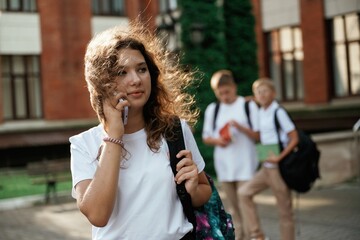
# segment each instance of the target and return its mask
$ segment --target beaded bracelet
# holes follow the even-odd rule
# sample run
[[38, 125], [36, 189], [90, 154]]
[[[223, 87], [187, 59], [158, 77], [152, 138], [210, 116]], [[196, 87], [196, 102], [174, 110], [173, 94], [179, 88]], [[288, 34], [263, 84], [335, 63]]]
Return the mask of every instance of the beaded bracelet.
[[109, 142], [123, 146], [124, 146], [124, 145], [123, 141], [119, 139], [115, 139], [110, 137], [105, 137], [104, 136], [103, 141], [108, 142]]

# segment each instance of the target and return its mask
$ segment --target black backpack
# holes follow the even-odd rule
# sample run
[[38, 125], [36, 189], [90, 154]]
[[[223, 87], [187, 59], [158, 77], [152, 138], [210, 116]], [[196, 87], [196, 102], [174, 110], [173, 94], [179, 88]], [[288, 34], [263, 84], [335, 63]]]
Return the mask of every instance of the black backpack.
[[[297, 129], [299, 140], [299, 142], [295, 150], [289, 154], [283, 159], [279, 162], [279, 169], [282, 177], [289, 188], [299, 193], [304, 193], [309, 191], [313, 185], [316, 179], [320, 178], [319, 169], [319, 165], [320, 153], [317, 147], [315, 142], [304, 131]], [[280, 126], [279, 122], [277, 118], [277, 111], [279, 108], [275, 112], [275, 123], [277, 131], [278, 139], [280, 147], [280, 151], [284, 150], [283, 149], [280, 139], [280, 133], [279, 135]], [[286, 110], [283, 108], [288, 115], [290, 117]]]

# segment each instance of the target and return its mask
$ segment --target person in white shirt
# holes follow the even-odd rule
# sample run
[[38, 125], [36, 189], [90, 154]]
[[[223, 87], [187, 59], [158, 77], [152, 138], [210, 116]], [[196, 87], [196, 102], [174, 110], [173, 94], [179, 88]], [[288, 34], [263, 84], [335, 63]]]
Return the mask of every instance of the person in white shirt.
[[[193, 239], [193, 227], [186, 217], [176, 191], [176, 185], [185, 182], [186, 191], [190, 194], [193, 206], [201, 206], [210, 198], [211, 188], [204, 172], [205, 163], [200, 153], [188, 124], [195, 122], [199, 112], [193, 110], [193, 97], [181, 91], [191, 83], [193, 73], [182, 71], [174, 61], [163, 51], [161, 41], [153, 36], [147, 28], [136, 22], [132, 22], [127, 30], [120, 27], [111, 28], [95, 36], [88, 45], [85, 56], [85, 76], [92, 106], [99, 118], [99, 125], [70, 138], [71, 168], [73, 179], [73, 195], [76, 199], [78, 207], [92, 225], [92, 239], [121, 240], [164, 240]], [[177, 173], [175, 177], [170, 166], [169, 151], [166, 140], [175, 138], [173, 131], [180, 117], [186, 149], [179, 152], [177, 157], [184, 157], [177, 165]]]
[[[225, 206], [230, 214], [232, 215], [235, 229], [235, 235], [237, 240], [243, 239], [245, 235], [241, 218], [238, 191], [241, 185], [252, 178], [257, 168], [258, 164], [255, 149], [255, 141], [259, 139], [258, 126], [258, 107], [254, 101], [249, 101], [249, 116], [247, 116], [245, 108], [246, 98], [237, 95], [237, 87], [231, 71], [227, 70], [219, 70], [212, 75], [211, 82], [211, 86], [219, 102], [210, 104], [206, 109], [205, 113], [202, 137], [205, 144], [215, 146], [214, 151], [214, 164], [218, 181], [220, 182], [222, 190], [224, 190], [228, 200]], [[224, 126], [229, 126], [231, 139], [220, 133]], [[216, 104], [218, 104], [218, 112], [214, 123], [214, 120]]]
[[[253, 179], [243, 185], [240, 189], [241, 207], [250, 235], [250, 240], [262, 240], [266, 239], [264, 234], [261, 228], [253, 198], [258, 193], [268, 188], [271, 189], [276, 199], [280, 220], [280, 233], [282, 240], [295, 240], [291, 192], [282, 178], [279, 171], [278, 163], [298, 145], [298, 135], [294, 124], [283, 108], [279, 108], [279, 105], [275, 99], [276, 95], [275, 88], [271, 79], [258, 79], [253, 84], [253, 91], [256, 99], [261, 106], [259, 113], [259, 124], [261, 144], [279, 144], [283, 143], [283, 149], [279, 155], [269, 154], [267, 159], [263, 163], [261, 168], [256, 174]], [[281, 143], [279, 143], [277, 129], [275, 123], [275, 114], [276, 112], [280, 127], [280, 137]]]

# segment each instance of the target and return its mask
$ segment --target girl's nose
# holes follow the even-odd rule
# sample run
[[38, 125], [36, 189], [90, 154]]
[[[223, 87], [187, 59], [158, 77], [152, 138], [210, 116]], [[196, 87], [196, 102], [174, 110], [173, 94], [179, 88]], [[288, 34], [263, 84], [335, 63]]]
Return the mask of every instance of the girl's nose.
[[131, 75], [131, 80], [130, 80], [132, 84], [139, 84], [141, 81], [141, 79], [139, 75], [135, 70]]

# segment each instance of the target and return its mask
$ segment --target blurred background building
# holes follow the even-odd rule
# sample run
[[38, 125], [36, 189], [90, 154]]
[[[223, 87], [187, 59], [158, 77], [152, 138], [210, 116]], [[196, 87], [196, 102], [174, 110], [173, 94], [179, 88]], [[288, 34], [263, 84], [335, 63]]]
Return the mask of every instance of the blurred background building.
[[[32, 160], [56, 158], [69, 155], [68, 138], [84, 129], [97, 124], [97, 118], [89, 103], [89, 96], [84, 79], [83, 60], [86, 46], [91, 37], [98, 32], [112, 26], [122, 24], [126, 25], [129, 19], [135, 18], [144, 8], [145, 1], [101, 0], [92, 1], [88, 0], [73, 1], [69, 0], [0, 0], [0, 70], [1, 74], [0, 83], [0, 166], [12, 166], [23, 165]], [[145, 19], [148, 14], [145, 10], [142, 14]]]
[[258, 60], [260, 68], [260, 76], [270, 76], [275, 82], [280, 99], [293, 111], [295, 118], [301, 127], [313, 131], [330, 131], [342, 129], [348, 129], [359, 119], [360, 111], [360, 35], [359, 31], [360, 15], [360, 0], [306, 0], [302, 1], [292, 0], [253, 0], [254, 12], [257, 20], [256, 29], [258, 48]]
[[[182, 29], [179, 20], [181, 13], [178, 0], [0, 0], [0, 167], [23, 166], [28, 162], [44, 159], [54, 159], [69, 155], [68, 137], [97, 124], [97, 118], [90, 105], [83, 73], [83, 58], [87, 43], [93, 35], [109, 27], [121, 24], [125, 26], [138, 16], [166, 39], [169, 50], [180, 51], [183, 45], [180, 34]], [[254, 29], [256, 37], [258, 72], [258, 77], [269, 77], [274, 80], [281, 103], [288, 109], [298, 126], [311, 133], [333, 134], [318, 137], [318, 141], [325, 141], [328, 147], [337, 139], [345, 139], [341, 144], [353, 144], [353, 136], [348, 134], [335, 135], [340, 131], [351, 130], [355, 123], [360, 117], [360, 0], [247, 0], [251, 3], [255, 24]], [[202, 24], [193, 27], [190, 37], [194, 43], [204, 41]], [[343, 179], [357, 174], [353, 163], [359, 157], [352, 154], [350, 163], [346, 165], [348, 174]], [[220, 0], [215, 3], [220, 7], [226, 0]]]

